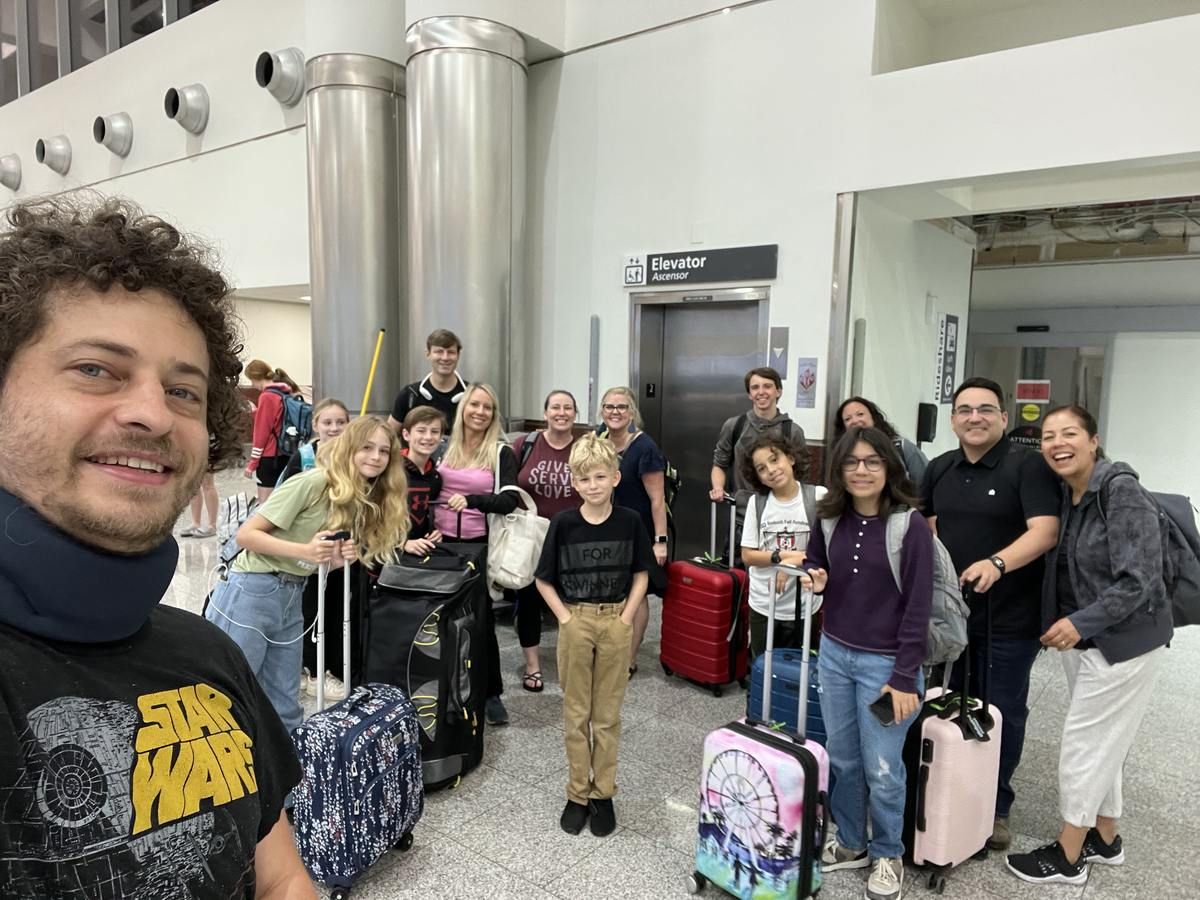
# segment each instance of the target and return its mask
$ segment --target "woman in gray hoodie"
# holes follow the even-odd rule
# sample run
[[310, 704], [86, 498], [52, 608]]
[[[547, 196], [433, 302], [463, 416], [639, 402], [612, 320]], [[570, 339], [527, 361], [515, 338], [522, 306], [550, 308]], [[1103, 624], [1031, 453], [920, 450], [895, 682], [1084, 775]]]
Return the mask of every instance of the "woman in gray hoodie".
[[1060, 813], [1064, 821], [1057, 841], [1028, 853], [1007, 856], [1008, 869], [1030, 883], [1084, 884], [1090, 863], [1116, 865], [1125, 861], [1117, 824], [1122, 810], [1122, 769], [1151, 697], [1154, 680], [1173, 632], [1171, 603], [1164, 578], [1165, 537], [1157, 505], [1130, 466], [1103, 458], [1095, 418], [1079, 405], [1057, 407], [1045, 416], [1042, 433], [1042, 455], [1063, 481], [1059, 544], [1048, 554], [1043, 589], [1043, 646], [1060, 652], [1066, 673], [1070, 697], [1061, 743], [1059, 769]]

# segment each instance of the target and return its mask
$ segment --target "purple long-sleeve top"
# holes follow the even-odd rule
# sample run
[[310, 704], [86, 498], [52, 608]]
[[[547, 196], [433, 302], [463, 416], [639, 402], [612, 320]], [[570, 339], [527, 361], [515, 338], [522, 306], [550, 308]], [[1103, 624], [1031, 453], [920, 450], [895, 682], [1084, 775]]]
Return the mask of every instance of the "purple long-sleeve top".
[[887, 558], [885, 518], [860, 516], [850, 510], [838, 520], [827, 548], [823, 527], [812, 528], [804, 568], [824, 568], [829, 574], [824, 593], [822, 634], [852, 649], [895, 656], [895, 663], [888, 684], [898, 691], [915, 693], [918, 672], [924, 657], [932, 602], [933, 568], [932, 534], [921, 513], [913, 510], [901, 551], [900, 578], [903, 588], [898, 588]]

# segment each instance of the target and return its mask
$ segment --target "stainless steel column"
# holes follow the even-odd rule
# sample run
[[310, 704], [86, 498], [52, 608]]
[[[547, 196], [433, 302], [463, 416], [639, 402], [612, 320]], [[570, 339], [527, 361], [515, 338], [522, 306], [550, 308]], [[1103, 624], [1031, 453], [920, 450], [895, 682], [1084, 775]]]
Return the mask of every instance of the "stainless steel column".
[[408, 182], [410, 347], [415, 351], [409, 375], [416, 378], [423, 368], [424, 337], [437, 327], [454, 330], [464, 342], [462, 372], [470, 379], [495, 385], [505, 417], [529, 411], [512, 408], [523, 387], [523, 360], [527, 351], [524, 280], [526, 79], [524, 38], [515, 30], [490, 21], [466, 17], [442, 17], [419, 20], [408, 29]]
[[406, 251], [403, 158], [405, 142], [404, 67], [373, 56], [339, 53], [316, 56], [306, 64], [309, 217], [313, 374], [315, 395], [338, 397], [359, 413], [379, 328], [387, 329], [368, 405], [369, 411], [386, 413], [409, 370], [405, 294]]

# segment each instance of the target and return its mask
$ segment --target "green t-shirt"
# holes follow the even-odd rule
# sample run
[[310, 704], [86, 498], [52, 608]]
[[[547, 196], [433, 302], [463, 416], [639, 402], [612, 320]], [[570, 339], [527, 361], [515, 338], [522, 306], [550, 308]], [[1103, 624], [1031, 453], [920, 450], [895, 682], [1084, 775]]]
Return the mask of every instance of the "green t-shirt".
[[[275, 527], [270, 534], [277, 538], [298, 543], [308, 543], [318, 531], [322, 530], [329, 515], [330, 507], [326, 490], [327, 484], [324, 469], [316, 468], [289, 479], [276, 489], [256, 512], [268, 520]], [[280, 572], [303, 576], [313, 574], [318, 567], [308, 562], [294, 558], [256, 553], [245, 549], [234, 561], [232, 568], [235, 572], [258, 573]]]

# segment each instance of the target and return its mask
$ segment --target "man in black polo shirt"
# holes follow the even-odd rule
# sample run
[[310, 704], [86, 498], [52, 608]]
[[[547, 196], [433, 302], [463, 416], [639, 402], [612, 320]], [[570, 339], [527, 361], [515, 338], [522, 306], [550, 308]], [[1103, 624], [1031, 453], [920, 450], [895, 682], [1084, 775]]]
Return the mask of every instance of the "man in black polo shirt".
[[[980, 692], [983, 677], [989, 678], [990, 698], [1002, 715], [1001, 755], [994, 829], [989, 848], [1006, 849], [1011, 840], [1007, 819], [1015, 796], [1011, 781], [1021, 757], [1025, 731], [1030, 670], [1040, 647], [1040, 597], [1044, 554], [1057, 542], [1059, 497], [1058, 481], [1037, 451], [1014, 444], [1005, 436], [1008, 419], [1000, 386], [987, 378], [970, 378], [957, 388], [953, 399], [952, 426], [961, 446], [936, 458], [926, 471], [923, 488], [924, 513], [950, 552], [963, 583], [972, 582], [979, 597], [971, 604], [970, 631], [973, 692]], [[993, 611], [993, 634], [990, 672], [984, 673], [985, 606], [981, 595], [990, 591]]]

